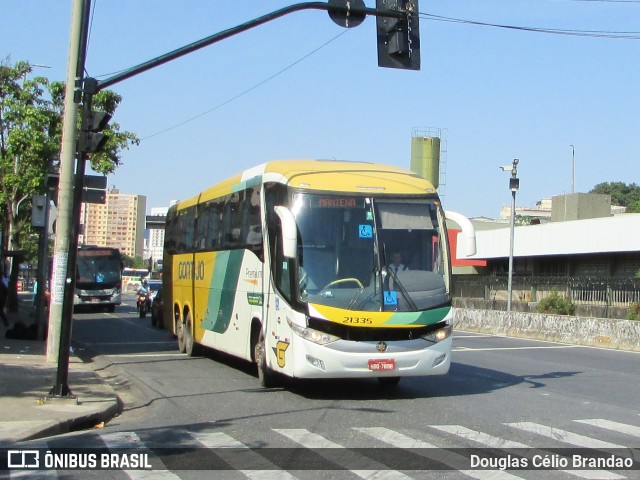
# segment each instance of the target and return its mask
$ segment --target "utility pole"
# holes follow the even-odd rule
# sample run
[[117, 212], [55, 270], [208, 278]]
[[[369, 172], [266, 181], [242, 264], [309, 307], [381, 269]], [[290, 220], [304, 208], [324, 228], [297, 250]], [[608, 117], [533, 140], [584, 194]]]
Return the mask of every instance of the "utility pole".
[[58, 363], [56, 383], [49, 395], [64, 397], [69, 396], [71, 392], [68, 386], [68, 372], [72, 314], [65, 299], [74, 293], [73, 289], [75, 278], [75, 260], [76, 252], [70, 249], [77, 243], [72, 237], [77, 234], [73, 226], [74, 216], [74, 181], [83, 181], [73, 177], [76, 155], [77, 119], [85, 60], [88, 25], [88, 14], [90, 10], [90, 0], [73, 0], [70, 37], [70, 45], [64, 106], [63, 127], [58, 194], [58, 210], [53, 261], [49, 326], [47, 346], [47, 361]]
[[511, 165], [499, 167], [504, 171], [511, 171], [511, 176], [509, 180], [509, 188], [511, 191], [511, 204], [510, 227], [510, 233], [509, 254], [508, 265], [507, 306], [507, 312], [511, 312], [512, 306], [512, 289], [513, 269], [515, 217], [515, 205], [516, 193], [519, 188], [519, 179], [517, 176], [517, 167], [519, 160], [514, 158]]

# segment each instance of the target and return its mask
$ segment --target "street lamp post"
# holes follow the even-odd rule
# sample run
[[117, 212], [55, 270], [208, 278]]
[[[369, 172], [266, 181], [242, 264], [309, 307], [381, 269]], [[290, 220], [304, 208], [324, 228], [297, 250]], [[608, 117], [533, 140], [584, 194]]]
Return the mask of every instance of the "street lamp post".
[[513, 269], [514, 236], [515, 224], [515, 203], [516, 193], [519, 188], [519, 178], [517, 178], [517, 166], [519, 162], [519, 159], [514, 159], [512, 165], [500, 167], [503, 171], [511, 171], [511, 176], [509, 180], [509, 185], [512, 195], [510, 225], [510, 238], [509, 255], [508, 278], [508, 288], [507, 311], [510, 312], [512, 308], [512, 291]]
[[571, 193], [573, 194], [575, 190], [575, 150], [574, 145], [569, 145], [572, 149], [572, 167], [571, 188]]

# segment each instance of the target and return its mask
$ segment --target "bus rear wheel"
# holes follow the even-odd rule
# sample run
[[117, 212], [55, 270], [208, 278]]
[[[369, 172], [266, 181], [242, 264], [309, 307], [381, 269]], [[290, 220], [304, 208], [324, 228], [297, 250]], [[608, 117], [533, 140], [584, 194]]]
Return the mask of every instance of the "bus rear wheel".
[[176, 318], [176, 335], [178, 343], [178, 348], [179, 352], [183, 353], [186, 351], [185, 336], [185, 327], [183, 323], [180, 318]]
[[260, 332], [258, 340], [254, 345], [254, 361], [257, 368], [258, 379], [260, 387], [269, 388], [275, 386], [274, 375], [266, 365], [266, 355], [264, 334]]
[[184, 328], [183, 326], [185, 350], [188, 356], [197, 356], [199, 353], [199, 347], [194, 341], [192, 326], [191, 314], [189, 312], [185, 319]]

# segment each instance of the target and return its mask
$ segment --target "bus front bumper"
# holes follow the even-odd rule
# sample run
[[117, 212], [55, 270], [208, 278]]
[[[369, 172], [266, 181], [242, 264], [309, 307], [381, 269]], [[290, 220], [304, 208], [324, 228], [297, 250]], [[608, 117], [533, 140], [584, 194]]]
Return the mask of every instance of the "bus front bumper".
[[293, 376], [299, 378], [366, 378], [441, 375], [447, 373], [450, 367], [452, 342], [451, 336], [437, 343], [429, 342], [423, 339], [400, 341], [379, 342], [369, 341], [357, 342], [341, 340], [325, 345], [321, 345], [296, 337], [293, 346]]

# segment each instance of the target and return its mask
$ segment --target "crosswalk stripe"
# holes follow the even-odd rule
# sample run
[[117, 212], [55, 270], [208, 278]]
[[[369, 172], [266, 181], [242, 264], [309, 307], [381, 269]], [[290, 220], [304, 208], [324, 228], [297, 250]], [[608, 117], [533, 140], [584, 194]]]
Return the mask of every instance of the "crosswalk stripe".
[[602, 448], [628, 448], [623, 446], [588, 437], [564, 430], [531, 422], [517, 422], [515, 423], [506, 423], [505, 425], [528, 432], [538, 434], [565, 443], [587, 448], [591, 448], [595, 449]]
[[305, 429], [274, 429], [274, 431], [307, 448], [316, 449], [334, 449], [345, 451], [334, 455], [329, 455], [321, 450], [318, 450], [318, 453], [332, 462], [343, 465], [353, 465], [354, 459], [360, 463], [366, 462], [367, 466], [374, 467], [365, 469], [351, 469], [350, 471], [361, 478], [371, 480], [384, 480], [407, 479], [411, 478], [400, 472], [391, 470], [371, 459], [364, 459], [358, 454], [349, 451], [343, 446]]
[[573, 420], [580, 423], [592, 425], [597, 427], [615, 431], [623, 433], [634, 436], [640, 437], [640, 427], [604, 419], [585, 419], [581, 420]]
[[469, 429], [465, 427], [457, 425], [430, 425], [430, 428], [432, 428], [452, 434], [484, 445], [491, 448], [530, 448], [530, 446], [515, 441], [507, 440], [484, 433]]
[[[99, 437], [109, 449], [132, 448], [145, 449], [146, 445], [140, 439], [136, 433], [132, 432], [111, 432], [107, 433], [100, 433]], [[179, 480], [179, 477], [167, 469], [155, 470], [123, 470], [126, 475], [133, 480], [144, 480], [148, 479], [159, 480]], [[153, 462], [162, 464], [158, 458]]]
[[[430, 427], [482, 444], [487, 447], [492, 448], [504, 449], [515, 448], [523, 448], [530, 449], [530, 446], [514, 441], [504, 439], [488, 434], [469, 429], [465, 427], [457, 425], [430, 425]], [[594, 480], [617, 480], [626, 478], [617, 474], [611, 472], [600, 470], [561, 470], [566, 473], [582, 478]]]
[[[434, 449], [438, 448], [427, 442], [421, 441], [392, 430], [382, 427], [369, 427], [365, 428], [353, 428], [356, 430], [366, 434], [398, 448], [424, 448]], [[470, 477], [480, 480], [504, 480], [521, 478], [504, 471], [494, 470], [483, 470], [479, 471], [465, 470], [460, 470], [460, 472]], [[450, 466], [462, 465], [468, 463], [467, 459], [461, 455], [443, 449], [434, 450], [428, 457]]]
[[[287, 472], [279, 468], [257, 453], [251, 450], [244, 444], [238, 441], [232, 437], [222, 432], [213, 432], [209, 433], [195, 432], [189, 432], [189, 434], [205, 447], [212, 449], [216, 449], [216, 455], [223, 459], [227, 463], [252, 480], [288, 480], [297, 478]], [[224, 448], [246, 449], [246, 452], [239, 453], [236, 450], [233, 455], [225, 455]]]

